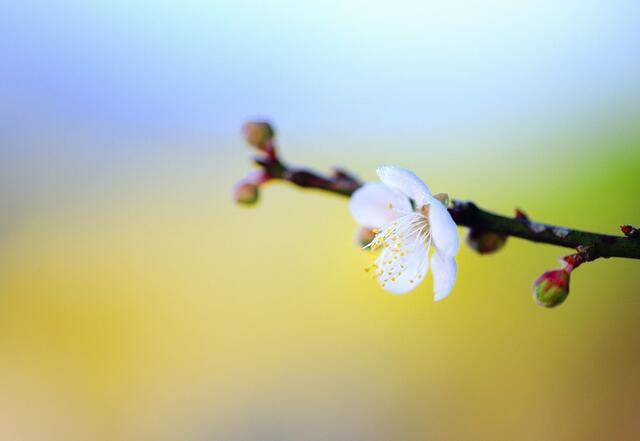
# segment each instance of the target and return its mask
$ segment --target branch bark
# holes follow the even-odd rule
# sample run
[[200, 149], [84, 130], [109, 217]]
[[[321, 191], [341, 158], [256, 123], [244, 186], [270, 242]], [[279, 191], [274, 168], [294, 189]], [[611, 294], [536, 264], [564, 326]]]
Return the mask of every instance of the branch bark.
[[[515, 217], [507, 217], [487, 211], [468, 201], [453, 200], [449, 212], [457, 224], [471, 229], [490, 232], [506, 236], [518, 237], [532, 242], [549, 244], [578, 250], [583, 262], [590, 261], [600, 258], [614, 257], [640, 259], [640, 237], [636, 234], [629, 234], [630, 228], [637, 232], [635, 228], [625, 225], [621, 227], [626, 236], [617, 236], [588, 232], [565, 227], [549, 225], [532, 221], [520, 211]], [[261, 166], [269, 179], [283, 180], [300, 187], [321, 190], [348, 197], [363, 184], [348, 172], [338, 169], [331, 175], [324, 175], [308, 169], [290, 167], [277, 158], [275, 151], [268, 155], [256, 158], [256, 163]]]

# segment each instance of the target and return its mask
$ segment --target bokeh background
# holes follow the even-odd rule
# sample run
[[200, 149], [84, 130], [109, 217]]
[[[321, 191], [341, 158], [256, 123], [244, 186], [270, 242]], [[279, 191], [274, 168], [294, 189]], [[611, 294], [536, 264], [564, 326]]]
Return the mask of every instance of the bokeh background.
[[459, 255], [459, 281], [451, 296], [438, 304], [432, 301], [431, 281], [405, 297], [386, 294], [361, 270], [373, 257], [351, 244], [355, 225], [342, 198], [274, 183], [264, 190], [257, 208], [235, 206], [229, 189], [252, 168], [238, 129], [245, 120], [261, 115], [274, 121], [285, 160], [326, 170], [340, 164], [369, 180], [380, 163], [412, 167], [434, 189], [505, 214], [519, 206], [537, 220], [615, 234], [622, 223], [640, 223], [640, 4], [636, 1], [440, 1], [154, 1], [29, 1], [0, 3], [0, 422], [0, 440], [186, 441], [389, 440], [637, 440], [640, 436], [640, 265], [632, 260], [599, 260], [575, 271], [568, 302], [551, 311], [532, 302], [530, 284], [541, 272], [553, 268], [566, 250], [514, 240], [497, 255], [480, 257], [464, 246]]

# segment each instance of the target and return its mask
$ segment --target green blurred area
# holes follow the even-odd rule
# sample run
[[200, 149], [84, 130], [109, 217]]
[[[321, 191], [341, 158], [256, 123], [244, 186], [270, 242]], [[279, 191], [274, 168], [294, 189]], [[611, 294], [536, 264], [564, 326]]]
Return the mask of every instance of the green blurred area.
[[[355, 224], [348, 214], [347, 199], [279, 184], [268, 185], [255, 209], [234, 206], [229, 193], [233, 183], [249, 170], [241, 139], [195, 140], [188, 151], [169, 144], [92, 172], [91, 158], [78, 160], [71, 147], [56, 154], [51, 176], [25, 180], [23, 191], [49, 195], [43, 201], [22, 207], [18, 220], [8, 225], [0, 237], [0, 430], [4, 439], [37, 440], [298, 440], [555, 439], [559, 440], [636, 439], [640, 433], [638, 417], [640, 384], [638, 262], [619, 259], [598, 260], [575, 271], [567, 303], [551, 311], [536, 306], [531, 299], [531, 283], [539, 274], [558, 265], [557, 260], [568, 250], [511, 239], [499, 254], [480, 257], [464, 246], [459, 255], [459, 278], [451, 297], [434, 304], [430, 280], [406, 297], [386, 294], [362, 270], [374, 257], [351, 244]], [[308, 140], [281, 137], [285, 159], [322, 168], [338, 163], [371, 180], [377, 164], [392, 163], [411, 167], [431, 188], [508, 215], [517, 205], [536, 220], [614, 234], [621, 223], [639, 223], [640, 131], [614, 128], [585, 136], [565, 137], [554, 133], [522, 142], [517, 149], [487, 138], [443, 145], [428, 139], [369, 142], [358, 145], [322, 138]], [[39, 155], [14, 157], [13, 172], [38, 166]], [[87, 175], [64, 181], [60, 177], [83, 167]]]

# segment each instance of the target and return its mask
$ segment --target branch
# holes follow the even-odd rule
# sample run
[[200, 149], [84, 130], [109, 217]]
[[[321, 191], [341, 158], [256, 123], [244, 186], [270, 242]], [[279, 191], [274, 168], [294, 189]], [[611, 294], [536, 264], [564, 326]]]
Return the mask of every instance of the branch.
[[[601, 258], [617, 257], [640, 259], [640, 240], [636, 235], [628, 236], [616, 236], [587, 232], [575, 229], [533, 222], [519, 210], [514, 218], [503, 216], [482, 209], [472, 202], [453, 199], [449, 211], [455, 222], [460, 226], [497, 234], [516, 237], [534, 242], [554, 245], [575, 249], [581, 247], [591, 249], [589, 261]], [[353, 175], [339, 169], [331, 176], [321, 174], [307, 169], [287, 166], [277, 158], [260, 157], [255, 159], [256, 164], [262, 167], [271, 179], [286, 181], [300, 187], [321, 190], [345, 196], [349, 196], [362, 185]]]
[[[456, 224], [470, 229], [467, 241], [474, 249], [482, 254], [491, 253], [502, 247], [508, 237], [516, 237], [533, 242], [553, 245], [575, 249], [576, 253], [563, 257], [564, 269], [544, 273], [534, 286], [536, 301], [544, 306], [554, 306], [562, 302], [568, 293], [569, 273], [583, 263], [602, 258], [614, 257], [640, 259], [640, 230], [630, 225], [620, 226], [624, 236], [617, 236], [588, 232], [570, 228], [545, 224], [533, 221], [521, 211], [517, 209], [514, 217], [502, 216], [483, 209], [470, 201], [452, 200], [448, 209]], [[261, 169], [257, 175], [251, 175], [240, 182], [236, 188], [236, 199], [240, 202], [256, 202], [259, 186], [263, 183], [272, 180], [286, 181], [300, 187], [320, 190], [348, 197], [352, 195], [362, 184], [355, 176], [341, 169], [335, 169], [331, 175], [324, 175], [309, 169], [289, 166], [278, 157], [273, 138], [273, 131], [268, 123], [248, 123], [244, 128], [246, 140], [262, 153], [253, 160]], [[556, 297], [549, 301], [537, 292], [542, 283], [547, 290], [549, 283], [552, 289], [564, 289], [563, 296]], [[249, 198], [242, 200], [239, 190], [243, 185], [252, 190]]]

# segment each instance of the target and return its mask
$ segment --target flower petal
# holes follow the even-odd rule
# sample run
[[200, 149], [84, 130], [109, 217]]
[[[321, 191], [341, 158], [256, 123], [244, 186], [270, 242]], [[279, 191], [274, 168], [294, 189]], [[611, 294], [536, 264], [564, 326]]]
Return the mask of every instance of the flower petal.
[[434, 288], [434, 300], [438, 301], [449, 295], [454, 285], [457, 275], [457, 265], [453, 257], [450, 257], [445, 255], [437, 249], [436, 249], [431, 258], [431, 269], [433, 274]]
[[388, 186], [396, 189], [400, 191], [408, 197], [414, 200], [418, 206], [424, 205], [425, 200], [432, 195], [427, 185], [411, 171], [403, 168], [392, 166], [382, 166], [377, 169], [377, 173], [382, 182]]
[[405, 294], [411, 291], [423, 281], [428, 271], [429, 262], [428, 257], [428, 244], [424, 244], [402, 252], [403, 256], [389, 248], [384, 249], [376, 261], [377, 267], [379, 274], [377, 278], [382, 288], [394, 294]]
[[429, 205], [429, 221], [431, 228], [431, 235], [435, 248], [448, 257], [453, 257], [457, 254], [459, 247], [459, 241], [456, 223], [453, 220], [446, 207], [438, 200], [434, 198], [430, 198]]
[[379, 183], [367, 183], [356, 191], [351, 197], [349, 207], [351, 213], [355, 220], [361, 225], [370, 228], [379, 228], [395, 219], [400, 215], [411, 210], [411, 205], [407, 197], [398, 191]]

